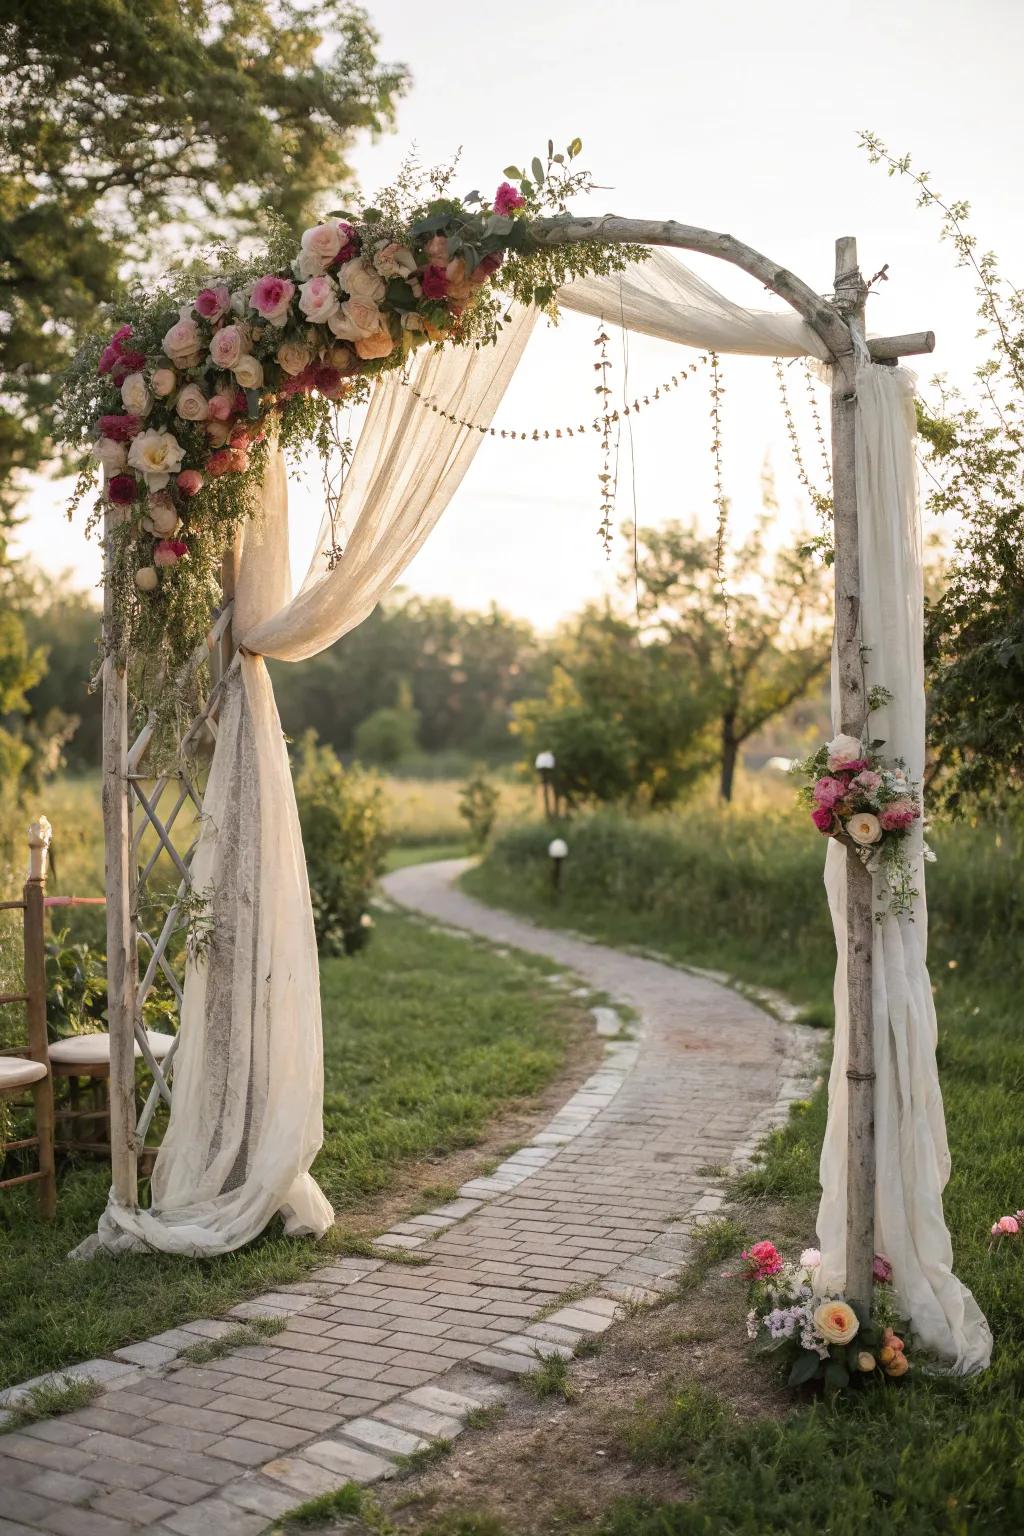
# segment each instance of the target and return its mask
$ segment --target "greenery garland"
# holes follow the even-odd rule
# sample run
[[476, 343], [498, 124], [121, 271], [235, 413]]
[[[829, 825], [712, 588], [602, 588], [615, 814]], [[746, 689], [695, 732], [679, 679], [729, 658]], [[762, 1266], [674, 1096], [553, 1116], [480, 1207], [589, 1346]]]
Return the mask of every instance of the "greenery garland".
[[101, 467], [105, 477], [88, 528], [114, 506], [106, 650], [132, 665], [133, 696], [140, 709], [182, 706], [188, 660], [203, 641], [220, 594], [221, 561], [242, 521], [254, 512], [270, 434], [291, 451], [314, 445], [326, 463], [339, 442], [337, 407], [365, 402], [378, 375], [403, 368], [419, 346], [494, 344], [507, 319], [510, 299], [555, 311], [556, 288], [576, 276], [620, 270], [643, 250], [592, 243], [555, 246], [534, 241], [530, 221], [543, 211], [566, 212], [568, 197], [592, 188], [591, 176], [574, 165], [582, 146], [575, 138], [564, 151], [533, 160], [528, 175], [512, 165], [489, 203], [476, 191], [461, 199], [448, 195], [454, 165], [425, 173], [409, 161], [394, 184], [360, 212], [333, 211], [303, 234], [297, 255], [290, 232], [276, 230], [258, 255], [246, 260], [223, 248], [134, 293], [105, 316], [114, 332], [87, 338], [67, 376], [60, 409], [63, 437], [76, 447], [91, 445], [92, 464], [80, 474], [71, 510], [88, 494]]

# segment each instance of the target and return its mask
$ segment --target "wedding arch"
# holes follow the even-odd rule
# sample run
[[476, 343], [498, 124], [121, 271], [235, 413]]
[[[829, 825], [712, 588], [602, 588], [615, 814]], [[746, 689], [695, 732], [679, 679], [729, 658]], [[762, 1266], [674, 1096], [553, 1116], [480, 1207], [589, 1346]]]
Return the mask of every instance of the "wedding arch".
[[[117, 441], [137, 434], [127, 454], [151, 492], [149, 530], [172, 566], [176, 509], [157, 495], [181, 466], [137, 446], [142, 417], [162, 391], [149, 354], [133, 354], [125, 326], [101, 356], [100, 369], [140, 382], [124, 403], [135, 428], [107, 433], [103, 800], [106, 858], [113, 1191], [91, 1248], [140, 1247], [195, 1255], [223, 1253], [255, 1237], [276, 1213], [290, 1232], [323, 1233], [334, 1215], [308, 1171], [322, 1140], [322, 1080], [318, 966], [302, 847], [287, 757], [264, 657], [294, 662], [316, 654], [360, 623], [396, 581], [435, 526], [481, 444], [528, 341], [538, 310], [517, 302], [478, 346], [449, 346], [428, 316], [411, 327], [439, 344], [411, 350], [404, 370], [380, 371], [337, 505], [329, 506], [307, 574], [294, 597], [289, 590], [286, 467], [278, 444], [265, 445], [254, 517], [241, 521], [223, 562], [222, 593], [207, 635], [184, 665], [203, 693], [177, 729], [175, 761], [148, 766], [159, 725], [154, 714], [131, 739], [126, 654], [116, 644], [119, 536], [134, 493], [110, 494], [126, 460]], [[924, 768], [923, 596], [912, 377], [897, 366], [903, 356], [932, 351], [932, 332], [868, 339], [865, 329], [866, 290], [852, 237], [837, 240], [834, 293], [822, 297], [784, 267], [730, 236], [670, 221], [558, 215], [527, 218], [513, 195], [473, 227], [544, 250], [628, 248], [631, 259], [576, 276], [538, 297], [647, 335], [714, 352], [813, 357], [827, 368], [831, 393], [835, 594], [833, 721], [837, 733], [865, 742], [867, 725], [918, 782]], [[869, 1305], [876, 1244], [892, 1260], [895, 1287], [921, 1340], [962, 1372], [987, 1365], [992, 1339], [974, 1299], [955, 1277], [941, 1200], [950, 1165], [935, 1060], [936, 1024], [927, 970], [923, 872], [908, 911], [878, 910], [880, 881], [847, 837], [828, 841], [825, 880], [837, 940], [836, 1025], [818, 1227], [823, 1287]], [[747, 309], [724, 297], [670, 254], [671, 247], [717, 258], [739, 268], [788, 305], [788, 311]], [[233, 295], [213, 286], [163, 339], [161, 365], [179, 388], [197, 361], [197, 317], [223, 327]], [[305, 283], [359, 260], [357, 232], [344, 221], [308, 232], [294, 275]], [[181, 1005], [176, 1049], [162, 1064], [151, 1058], [141, 1008], [161, 972]], [[169, 962], [169, 943], [196, 891], [208, 896], [204, 942], [190, 951], [183, 988]], [[153, 1175], [152, 1208], [139, 1206], [137, 1159], [161, 1099], [171, 1111]], [[331, 327], [364, 360], [379, 358], [409, 326], [402, 316], [377, 343], [355, 320]], [[502, 260], [467, 246], [455, 275], [468, 305]], [[279, 274], [261, 296], [256, 330], [282, 323], [296, 286]], [[388, 283], [411, 284], [421, 309], [429, 271], [387, 244]], [[302, 307], [311, 325], [337, 313], [338, 279]], [[141, 1115], [136, 1114], [135, 1042], [154, 1079]], [[192, 773], [190, 751], [204, 738], [214, 746], [205, 788]], [[264, 380], [259, 363], [233, 374], [251, 408]], [[161, 859], [176, 871], [177, 892], [157, 901], [153, 873]], [[314, 362], [294, 353], [287, 373], [315, 387]], [[435, 255], [442, 220], [416, 234]], [[324, 393], [339, 389], [333, 365], [317, 375]], [[187, 469], [176, 481], [184, 497], [203, 475]], [[919, 821], [911, 834], [914, 868], [924, 859]], [[148, 566], [137, 575], [144, 594], [160, 579]], [[213, 408], [190, 396], [193, 423]]]

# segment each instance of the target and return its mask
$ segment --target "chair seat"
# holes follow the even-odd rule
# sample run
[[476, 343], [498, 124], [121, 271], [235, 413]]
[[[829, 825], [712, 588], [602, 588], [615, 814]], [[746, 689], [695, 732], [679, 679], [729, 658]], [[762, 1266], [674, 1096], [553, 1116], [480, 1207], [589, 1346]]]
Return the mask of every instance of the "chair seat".
[[[106, 1031], [71, 1036], [49, 1046], [49, 1056], [52, 1063], [62, 1067], [79, 1066], [86, 1068], [110, 1063], [110, 1037]], [[160, 1062], [166, 1057], [175, 1037], [158, 1031], [146, 1031], [147, 1039], [154, 1058]], [[137, 1060], [143, 1055], [137, 1040], [133, 1049]]]
[[38, 1081], [46, 1077], [47, 1071], [45, 1064], [37, 1061], [14, 1057], [0, 1055], [0, 1092], [22, 1087]]

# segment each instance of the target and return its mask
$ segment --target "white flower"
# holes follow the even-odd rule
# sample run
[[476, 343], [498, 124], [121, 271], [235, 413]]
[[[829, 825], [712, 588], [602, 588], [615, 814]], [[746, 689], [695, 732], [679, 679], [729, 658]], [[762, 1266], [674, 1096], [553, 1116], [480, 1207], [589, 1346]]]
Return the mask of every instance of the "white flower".
[[202, 357], [203, 340], [197, 324], [186, 312], [183, 317], [170, 327], [162, 339], [162, 349], [178, 368], [189, 368], [197, 366]]
[[160, 500], [166, 493], [157, 492], [150, 501], [148, 515], [143, 518], [143, 525], [150, 532], [162, 538], [170, 537], [176, 532], [180, 524], [176, 510], [169, 500]]
[[205, 421], [209, 414], [209, 400], [198, 384], [188, 383], [181, 391], [175, 403], [176, 414], [182, 419], [191, 422]]
[[801, 1267], [807, 1269], [814, 1269], [821, 1265], [821, 1256], [820, 1251], [814, 1248], [807, 1248], [800, 1255], [799, 1262]]
[[141, 568], [136, 572], [135, 581], [137, 587], [144, 592], [150, 592], [156, 589], [158, 582], [158, 574], [154, 566], [150, 565]]
[[417, 263], [412, 251], [396, 242], [386, 242], [378, 246], [373, 258], [373, 265], [383, 278], [409, 278], [417, 269]]
[[171, 433], [148, 429], [133, 439], [128, 452], [128, 464], [142, 474], [150, 490], [160, 490], [167, 486], [171, 474], [179, 471], [184, 455], [184, 448]]
[[248, 284], [232, 293], [230, 301], [230, 311], [237, 316], [244, 317], [249, 310], [250, 298], [254, 283]]
[[244, 389], [252, 389], [260, 387], [263, 382], [263, 368], [259, 360], [250, 354], [244, 354], [238, 360], [232, 370], [235, 378], [239, 386]]
[[555, 838], [549, 844], [548, 849], [548, 853], [551, 858], [555, 860], [563, 859], [568, 856], [568, 845], [562, 838]]
[[328, 318], [327, 325], [334, 335], [343, 340], [355, 340], [373, 335], [381, 328], [382, 316], [375, 303], [360, 298], [352, 297], [340, 306], [338, 310]]
[[864, 755], [862, 744], [857, 738], [847, 734], [839, 734], [827, 745], [828, 761], [829, 768], [834, 770], [843, 768], [850, 763], [862, 759]]
[[372, 266], [357, 256], [339, 268], [338, 279], [341, 289], [349, 294], [351, 298], [365, 300], [377, 304], [385, 297], [385, 283]]
[[106, 437], [100, 437], [93, 448], [93, 455], [109, 478], [124, 469], [127, 463], [127, 445]]
[[846, 829], [853, 840], [861, 846], [869, 846], [879, 841], [882, 834], [881, 824], [876, 816], [868, 812], [855, 813], [845, 824]]
[[335, 285], [329, 276], [317, 275], [302, 284], [300, 289], [299, 308], [311, 324], [324, 324], [340, 306], [340, 299]]
[[343, 241], [341, 232], [337, 223], [327, 223], [315, 226], [304, 231], [301, 240], [302, 255], [299, 260], [310, 270], [304, 275], [312, 276], [323, 273], [328, 265], [337, 257], [342, 248]]
[[146, 384], [144, 375], [140, 372], [135, 372], [126, 376], [121, 385], [121, 396], [126, 412], [145, 418], [153, 406], [153, 397]]

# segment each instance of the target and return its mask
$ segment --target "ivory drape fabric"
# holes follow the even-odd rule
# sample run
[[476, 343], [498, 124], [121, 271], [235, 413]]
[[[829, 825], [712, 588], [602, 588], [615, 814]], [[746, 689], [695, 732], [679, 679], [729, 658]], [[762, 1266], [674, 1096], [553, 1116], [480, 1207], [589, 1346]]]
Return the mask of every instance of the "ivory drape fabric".
[[[188, 966], [170, 1126], [155, 1167], [151, 1212], [108, 1206], [98, 1236], [104, 1246], [140, 1245], [184, 1253], [219, 1253], [248, 1242], [280, 1211], [292, 1231], [322, 1232], [333, 1216], [309, 1172], [321, 1139], [322, 1072], [317, 958], [299, 829], [284, 743], [263, 656], [295, 661], [314, 655], [360, 623], [401, 574], [436, 524], [484, 437], [428, 410], [412, 390], [392, 375], [374, 394], [339, 506], [343, 554], [328, 561], [336, 531], [326, 517], [310, 567], [295, 597], [287, 601], [287, 489], [281, 455], [271, 454], [261, 512], [242, 536], [234, 625], [243, 649], [228, 677], [195, 869], [195, 885], [212, 893], [215, 937], [208, 957]], [[936, 1026], [927, 967], [923, 867], [914, 918], [887, 918], [876, 933], [874, 974], [878, 1236], [894, 1267], [895, 1284], [921, 1338], [965, 1372], [987, 1364], [991, 1343], [987, 1325], [969, 1292], [954, 1278], [941, 1198], [949, 1167], [935, 1057]], [[861, 528], [862, 616], [870, 683], [884, 683], [896, 698], [871, 724], [919, 780], [924, 759], [921, 557], [910, 376], [865, 363], [858, 375], [857, 473]], [[726, 352], [828, 356], [817, 336], [794, 314], [749, 311], [727, 300], [666, 252], [620, 274], [575, 282], [557, 296], [563, 306], [674, 342]], [[837, 1032], [822, 1176], [819, 1228], [824, 1282], [841, 1290], [845, 1276], [846, 1078], [844, 850], [833, 842], [828, 849], [826, 879], [839, 953], [836, 981]], [[519, 309], [494, 348], [420, 353], [412, 381], [417, 391], [451, 414], [487, 426], [525, 347], [535, 316]]]

